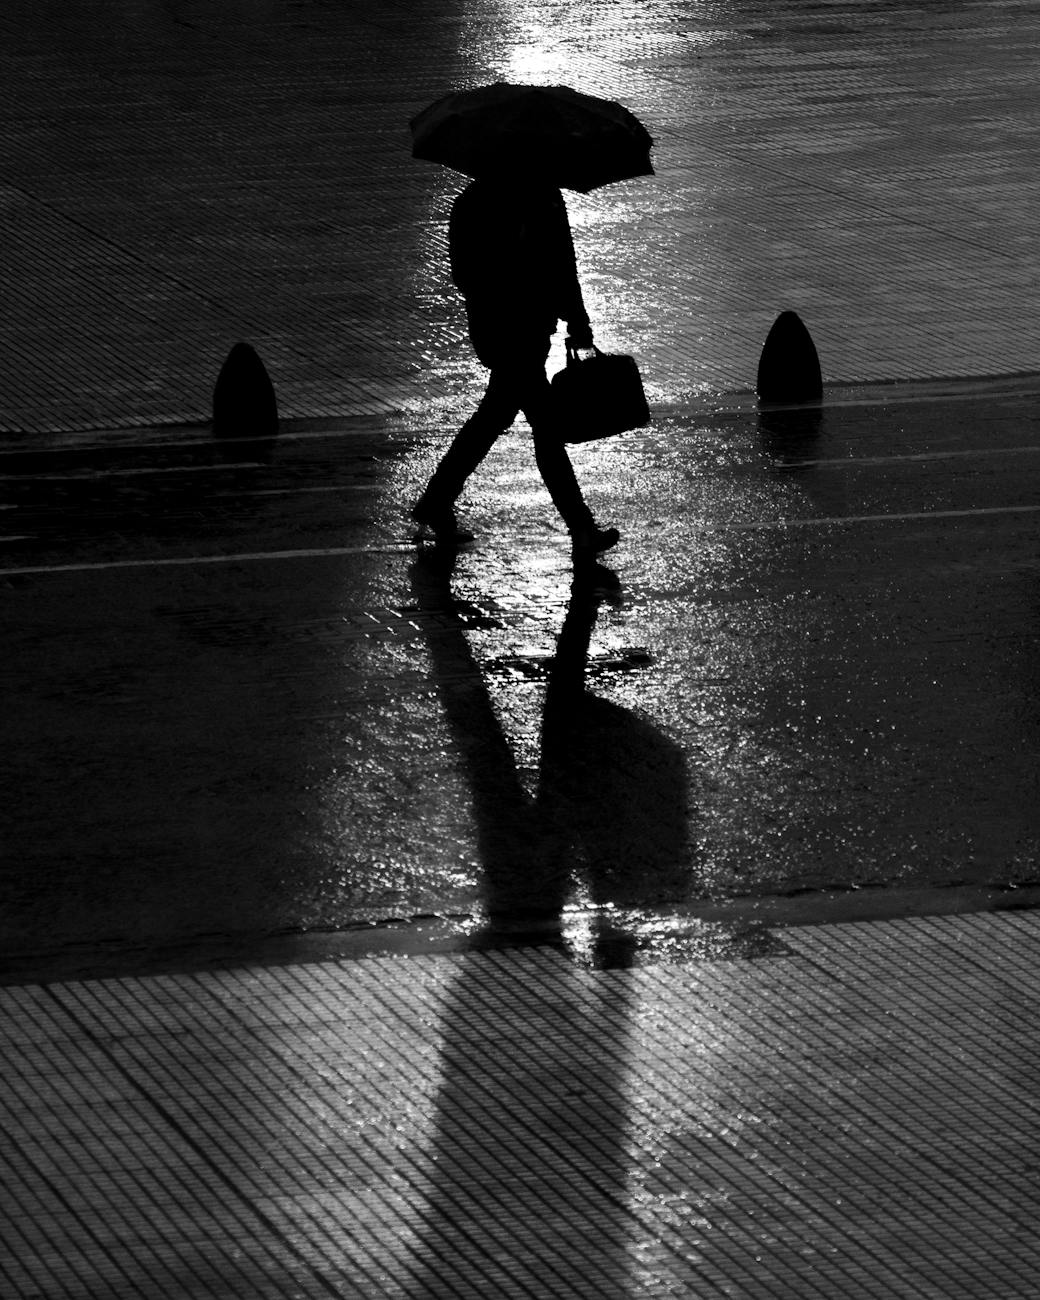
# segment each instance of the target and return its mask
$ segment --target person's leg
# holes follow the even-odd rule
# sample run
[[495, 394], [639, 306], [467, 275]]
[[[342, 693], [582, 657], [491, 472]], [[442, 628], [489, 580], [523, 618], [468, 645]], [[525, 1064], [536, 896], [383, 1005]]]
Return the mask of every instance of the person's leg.
[[465, 422], [440, 462], [413, 511], [413, 515], [421, 521], [433, 523], [438, 516], [447, 519], [470, 474], [480, 465], [501, 433], [509, 428], [519, 411], [519, 400], [507, 376], [493, 369], [485, 393], [474, 414]]
[[553, 416], [551, 388], [543, 365], [526, 367], [513, 380], [520, 395], [521, 407], [532, 429], [536, 463], [554, 504], [566, 525], [576, 548], [593, 552], [607, 549], [620, 539], [615, 529], [600, 530], [582, 494], [558, 424]]

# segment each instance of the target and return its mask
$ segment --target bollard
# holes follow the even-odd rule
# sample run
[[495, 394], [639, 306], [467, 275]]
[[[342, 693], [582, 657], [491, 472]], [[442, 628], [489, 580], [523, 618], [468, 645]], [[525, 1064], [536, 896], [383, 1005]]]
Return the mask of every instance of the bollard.
[[810, 333], [795, 312], [788, 310], [778, 315], [767, 336], [759, 361], [756, 383], [756, 391], [760, 402], [786, 404], [819, 402], [822, 398], [822, 378], [818, 354]]
[[273, 385], [259, 356], [249, 343], [238, 342], [232, 348], [220, 371], [214, 388], [212, 404], [213, 414], [212, 425], [214, 435], [219, 438], [260, 438], [274, 436], [278, 430], [277, 402]]

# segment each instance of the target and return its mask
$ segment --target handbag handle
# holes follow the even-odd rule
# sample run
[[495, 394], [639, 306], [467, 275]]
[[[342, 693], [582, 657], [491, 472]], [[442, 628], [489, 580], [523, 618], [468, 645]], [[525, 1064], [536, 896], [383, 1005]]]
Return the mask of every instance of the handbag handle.
[[[567, 366], [580, 364], [581, 359], [578, 355], [579, 350], [573, 343], [569, 336], [565, 339], [566, 361]], [[589, 349], [580, 349], [583, 351], [587, 351], [591, 350], [597, 357], [602, 355], [599, 348], [593, 343]]]

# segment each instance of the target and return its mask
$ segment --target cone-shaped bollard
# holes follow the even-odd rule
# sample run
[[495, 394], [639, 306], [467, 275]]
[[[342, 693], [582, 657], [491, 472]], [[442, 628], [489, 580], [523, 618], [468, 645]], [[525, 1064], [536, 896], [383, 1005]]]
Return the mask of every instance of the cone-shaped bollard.
[[818, 354], [810, 333], [796, 313], [788, 310], [780, 314], [769, 331], [759, 361], [756, 384], [757, 394], [761, 402], [786, 404], [816, 402], [822, 399], [822, 378]]
[[273, 385], [259, 356], [249, 344], [238, 341], [231, 350], [218, 376], [213, 393], [213, 432], [217, 438], [261, 438], [275, 435], [278, 430], [277, 404]]

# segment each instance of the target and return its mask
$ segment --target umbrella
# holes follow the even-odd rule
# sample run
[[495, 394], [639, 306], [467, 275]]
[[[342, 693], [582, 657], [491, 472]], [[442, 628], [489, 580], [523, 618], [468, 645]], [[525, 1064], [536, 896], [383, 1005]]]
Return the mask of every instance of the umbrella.
[[556, 185], [584, 192], [615, 181], [654, 173], [648, 156], [653, 140], [637, 118], [618, 103], [578, 92], [566, 86], [534, 86], [500, 82], [483, 88], [445, 95], [411, 120], [414, 157], [445, 164], [470, 176], [533, 174]]

